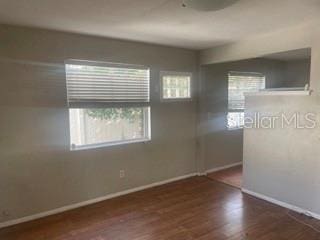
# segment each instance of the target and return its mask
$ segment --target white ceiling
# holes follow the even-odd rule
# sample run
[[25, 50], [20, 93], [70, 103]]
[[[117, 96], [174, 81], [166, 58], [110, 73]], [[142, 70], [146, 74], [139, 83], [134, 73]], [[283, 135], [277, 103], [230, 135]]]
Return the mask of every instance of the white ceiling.
[[0, 0], [0, 23], [12, 24], [81, 33], [102, 36], [168, 45], [194, 49], [203, 49], [232, 42], [253, 36], [289, 27], [318, 18], [320, 9], [320, 0], [241, 0], [233, 6], [217, 12], [203, 12], [181, 7], [181, 0]]

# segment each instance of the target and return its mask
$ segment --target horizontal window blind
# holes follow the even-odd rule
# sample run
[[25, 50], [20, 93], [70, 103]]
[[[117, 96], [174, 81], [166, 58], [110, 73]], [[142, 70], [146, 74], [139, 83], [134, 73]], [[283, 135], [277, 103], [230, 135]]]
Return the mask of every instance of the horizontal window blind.
[[149, 102], [150, 95], [149, 90], [150, 73], [148, 68], [132, 65], [104, 64], [98, 64], [82, 62], [78, 64], [72, 63], [66, 63], [66, 75], [67, 87], [68, 101], [71, 106], [76, 103], [79, 107], [79, 103], [87, 104], [102, 103], [134, 103]]
[[244, 93], [249, 92], [257, 92], [260, 90], [265, 88], [265, 77], [263, 74], [257, 73], [232, 72], [231, 73], [230, 71], [228, 78], [228, 106], [229, 110], [244, 110], [245, 104], [245, 98]]

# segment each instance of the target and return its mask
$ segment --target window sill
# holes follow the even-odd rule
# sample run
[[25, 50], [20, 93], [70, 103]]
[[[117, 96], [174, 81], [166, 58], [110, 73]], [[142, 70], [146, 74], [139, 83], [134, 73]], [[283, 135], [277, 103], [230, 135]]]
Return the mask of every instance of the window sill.
[[263, 91], [251, 93], [244, 93], [245, 96], [287, 96], [285, 95], [292, 96], [307, 96], [311, 95], [311, 91], [308, 90], [304, 91], [292, 91], [284, 90], [284, 91], [280, 89], [278, 90], [268, 90], [268, 89]]
[[139, 139], [123, 141], [115, 142], [103, 143], [95, 144], [91, 144], [79, 146], [73, 147], [75, 148], [70, 148], [70, 151], [90, 150], [91, 149], [105, 148], [115, 146], [131, 144], [136, 143], [146, 143], [152, 140], [150, 139], [152, 138], [142, 138], [144, 139]]
[[238, 130], [242, 130], [245, 128], [242, 126], [240, 127], [229, 128], [227, 127], [228, 132], [229, 131], [234, 131]]
[[161, 98], [161, 102], [190, 102], [194, 99], [191, 98]]

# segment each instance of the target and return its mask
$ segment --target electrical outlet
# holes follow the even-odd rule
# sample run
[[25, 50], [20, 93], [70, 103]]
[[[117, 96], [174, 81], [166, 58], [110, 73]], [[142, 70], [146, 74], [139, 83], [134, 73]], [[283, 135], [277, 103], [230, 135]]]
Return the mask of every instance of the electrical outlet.
[[119, 175], [120, 178], [124, 178], [125, 176], [125, 170], [120, 170]]
[[5, 210], [1, 212], [1, 216], [4, 218], [10, 217], [10, 213], [7, 211]]

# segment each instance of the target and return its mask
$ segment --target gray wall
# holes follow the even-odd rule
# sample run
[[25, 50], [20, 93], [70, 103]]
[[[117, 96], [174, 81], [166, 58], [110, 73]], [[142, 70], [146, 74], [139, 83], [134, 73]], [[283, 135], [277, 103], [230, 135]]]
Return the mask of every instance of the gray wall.
[[[319, 152], [319, 127], [312, 131], [306, 131], [299, 129], [295, 129], [288, 131], [284, 131], [277, 129], [264, 133], [258, 130], [249, 131], [245, 132], [244, 155], [244, 187], [268, 197], [272, 197], [278, 200], [289, 203], [314, 212], [320, 214], [319, 204], [320, 200], [320, 184], [319, 173], [320, 169]], [[292, 29], [285, 30], [254, 38], [243, 40], [233, 44], [208, 50], [202, 52], [201, 57], [201, 63], [205, 64], [244, 59], [280, 52], [311, 47], [312, 51], [310, 80], [311, 88], [314, 91], [311, 97], [298, 97], [293, 96], [279, 97], [267, 97], [263, 98], [263, 102], [255, 102], [256, 98], [252, 97], [252, 109], [258, 109], [262, 111], [291, 111], [292, 109], [300, 111], [312, 111], [319, 112], [320, 72], [320, 34], [317, 21], [316, 25], [306, 26], [297, 26]], [[258, 148], [256, 152], [254, 148]]]
[[[10, 216], [0, 215], [0, 222], [6, 221], [95, 198], [116, 192], [187, 174], [196, 172], [196, 101], [169, 103], [160, 103], [159, 92], [155, 90], [159, 84], [159, 70], [189, 71], [194, 73], [196, 83], [198, 60], [197, 52], [181, 49], [65, 33], [7, 26], [3, 25], [0, 28], [0, 67], [1, 77], [0, 100], [0, 197], [0, 212], [6, 211]], [[145, 143], [139, 143], [80, 151], [69, 151], [68, 109], [66, 105], [66, 97], [64, 63], [65, 59], [79, 59], [148, 65], [151, 69], [151, 109], [152, 141]], [[126, 169], [126, 178], [119, 179], [119, 169]]]
[[244, 179], [243, 188], [269, 197], [293, 205], [320, 215], [320, 176], [319, 172], [320, 168], [320, 163], [319, 159], [320, 153], [320, 96], [251, 96], [246, 98], [246, 115], [249, 116], [257, 112], [262, 116], [279, 116], [279, 113], [285, 113], [288, 118], [295, 113], [301, 113], [301, 124], [308, 124], [303, 119], [306, 113], [313, 113], [317, 115], [317, 127], [313, 129], [297, 129], [290, 125], [290, 127], [281, 128], [281, 124], [276, 124], [276, 128], [272, 129], [264, 129], [260, 128], [244, 130]]
[[285, 62], [285, 73], [283, 85], [285, 87], [304, 87], [305, 85], [310, 83], [310, 81], [311, 59], [304, 59], [300, 60], [296, 60], [290, 61]]
[[234, 61], [245, 59], [255, 58], [280, 52], [284, 52], [298, 49], [311, 48], [312, 52], [311, 64], [310, 83], [311, 89], [318, 93], [320, 90], [320, 80], [319, 82], [320, 70], [319, 66], [320, 58], [320, 32], [318, 27], [319, 25], [319, 20], [314, 21], [278, 31], [254, 37], [254, 36], [234, 43], [216, 47], [201, 51], [200, 56], [200, 65]]
[[[258, 72], [266, 75], [266, 88], [291, 87], [298, 86], [299, 81], [289, 81], [286, 77], [289, 72], [292, 73], [291, 69], [295, 66], [286, 62], [277, 60], [261, 59], [255, 59], [245, 60], [239, 61], [209, 65], [201, 67], [201, 80], [200, 111], [201, 118], [200, 127], [200, 148], [202, 152], [201, 156], [205, 170], [208, 170], [242, 161], [243, 139], [243, 130], [227, 130], [226, 125], [227, 125], [228, 99], [228, 71]], [[299, 66], [303, 67], [307, 64], [298, 62]]]

